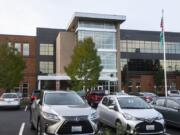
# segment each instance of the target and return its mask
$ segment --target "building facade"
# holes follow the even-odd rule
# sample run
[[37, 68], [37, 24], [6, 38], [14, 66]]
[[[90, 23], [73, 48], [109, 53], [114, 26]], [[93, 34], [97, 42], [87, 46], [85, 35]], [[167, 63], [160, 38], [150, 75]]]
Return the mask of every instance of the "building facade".
[[[26, 62], [26, 68], [24, 72], [24, 77], [19, 87], [14, 89], [14, 91], [21, 91], [25, 97], [31, 94], [34, 89], [66, 89], [70, 87], [70, 79], [65, 72], [64, 67], [68, 65], [71, 61], [71, 57], [73, 53], [73, 50], [79, 40], [83, 40], [84, 38], [91, 37], [94, 41], [97, 52], [101, 59], [101, 64], [103, 67], [99, 80], [99, 86], [106, 90], [115, 91], [121, 89], [123, 89], [129, 92], [144, 91], [154, 91], [157, 87], [154, 78], [154, 64], [158, 62], [163, 67], [163, 47], [160, 47], [159, 42], [159, 38], [160, 32], [156, 31], [148, 31], [130, 30], [120, 29], [120, 25], [126, 20], [126, 16], [116, 15], [95, 14], [89, 13], [81, 13], [75, 13], [66, 30], [65, 29], [37, 28], [36, 36], [0, 35], [0, 40], [8, 39], [9, 42], [22, 53]], [[167, 32], [165, 33], [166, 41], [167, 71], [168, 85], [168, 89], [180, 89], [180, 33]], [[163, 92], [163, 86], [161, 88]]]
[[[36, 69], [35, 71], [36, 63], [36, 58], [35, 60], [36, 52], [35, 54], [36, 46], [36, 37], [34, 36], [29, 36], [11, 35], [0, 35], [0, 41], [4, 41], [8, 42], [8, 45], [10, 45], [15, 48], [22, 54], [25, 61], [25, 67], [23, 80], [21, 82], [18, 87], [16, 87], [10, 91], [13, 92], [21, 92], [23, 95], [23, 97], [28, 97], [32, 92], [35, 88], [36, 84]], [[5, 91], [1, 89], [0, 94], [0, 95]]]

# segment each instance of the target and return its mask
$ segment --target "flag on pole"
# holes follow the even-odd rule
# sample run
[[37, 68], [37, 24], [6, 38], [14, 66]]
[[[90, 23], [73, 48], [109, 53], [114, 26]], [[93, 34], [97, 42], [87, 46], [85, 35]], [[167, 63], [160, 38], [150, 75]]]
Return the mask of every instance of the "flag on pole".
[[160, 38], [160, 46], [163, 47], [164, 43], [164, 23], [163, 16], [162, 16], [160, 25], [161, 29]]

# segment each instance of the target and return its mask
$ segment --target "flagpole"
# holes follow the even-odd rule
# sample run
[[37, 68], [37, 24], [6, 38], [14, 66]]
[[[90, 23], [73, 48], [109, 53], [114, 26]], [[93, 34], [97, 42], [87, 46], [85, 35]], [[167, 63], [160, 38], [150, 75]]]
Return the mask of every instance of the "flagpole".
[[[163, 37], [163, 46], [164, 50], [163, 48], [164, 52], [164, 76], [165, 90], [165, 97], [167, 97], [167, 78], [166, 65], [166, 48], [165, 37], [164, 26], [162, 27]], [[164, 10], [162, 10], [163, 23], [164, 23]], [[164, 25], [165, 24], [163, 24], [163, 25]]]

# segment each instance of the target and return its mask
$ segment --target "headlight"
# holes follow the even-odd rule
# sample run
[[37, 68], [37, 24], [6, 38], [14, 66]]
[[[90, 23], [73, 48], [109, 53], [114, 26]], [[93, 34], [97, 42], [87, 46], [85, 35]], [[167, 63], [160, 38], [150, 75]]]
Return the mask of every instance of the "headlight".
[[137, 119], [133, 116], [127, 113], [123, 113], [124, 118], [127, 120], [135, 120]]
[[95, 110], [94, 112], [93, 112], [89, 115], [89, 119], [92, 120], [96, 120], [98, 118], [97, 113]]
[[155, 119], [158, 120], [162, 120], [163, 118], [162, 114], [159, 113], [157, 118]]
[[55, 121], [59, 121], [60, 120], [58, 116], [57, 115], [45, 112], [42, 112], [43, 117], [46, 119]]

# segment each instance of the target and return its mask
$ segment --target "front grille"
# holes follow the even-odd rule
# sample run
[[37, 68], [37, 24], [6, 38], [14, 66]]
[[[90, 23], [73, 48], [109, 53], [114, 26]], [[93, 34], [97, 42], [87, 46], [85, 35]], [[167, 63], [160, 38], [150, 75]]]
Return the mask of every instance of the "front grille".
[[[93, 133], [93, 129], [89, 121], [87, 120], [82, 120], [78, 121], [72, 120], [66, 120], [60, 128], [57, 133], [60, 135], [61, 134], [84, 134]], [[82, 131], [80, 132], [72, 132], [72, 127], [75, 126], [80, 126], [82, 127]]]
[[[148, 122], [142, 122], [137, 125], [136, 126], [135, 128], [137, 133], [154, 133], [163, 131], [164, 129], [162, 124], [154, 121], [150, 123]], [[148, 125], [154, 125], [154, 130], [147, 130], [146, 127]]]

